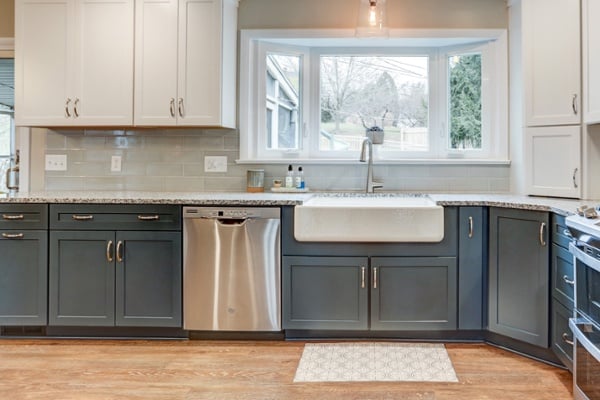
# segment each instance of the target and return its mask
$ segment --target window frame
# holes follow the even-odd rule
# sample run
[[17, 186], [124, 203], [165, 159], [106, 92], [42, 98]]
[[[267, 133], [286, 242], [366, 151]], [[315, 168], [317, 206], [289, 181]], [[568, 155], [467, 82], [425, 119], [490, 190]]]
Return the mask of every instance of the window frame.
[[[390, 41], [371, 39], [355, 39], [354, 43], [362, 46], [313, 44], [320, 39], [327, 38], [332, 43], [341, 40], [354, 40], [354, 30], [241, 30], [241, 65], [246, 67], [240, 69], [240, 157], [237, 163], [254, 163], [258, 162], [283, 163], [300, 160], [304, 163], [340, 163], [357, 162], [355, 151], [323, 151], [318, 149], [320, 133], [320, 124], [320, 55], [368, 55], [429, 56], [429, 150], [425, 152], [408, 152], [376, 151], [374, 161], [382, 163], [414, 163], [433, 164], [437, 163], [500, 164], [509, 163], [508, 150], [508, 84], [507, 37], [506, 30], [391, 30], [389, 36], [401, 42], [405, 40], [409, 45], [398, 48]], [[265, 113], [266, 76], [260, 79], [261, 70], [266, 71], [264, 56], [265, 52], [300, 53], [305, 61], [302, 66], [301, 108], [298, 116], [300, 147], [297, 151], [265, 150], [262, 146], [267, 136], [257, 133], [266, 132], [258, 114]], [[464, 54], [470, 52], [482, 52], [482, 150], [449, 149], [449, 91], [447, 58], [449, 54]], [[430, 46], [431, 42], [445, 45]], [[309, 108], [311, 104], [316, 105], [313, 109]], [[305, 42], [308, 46], [298, 46]]]

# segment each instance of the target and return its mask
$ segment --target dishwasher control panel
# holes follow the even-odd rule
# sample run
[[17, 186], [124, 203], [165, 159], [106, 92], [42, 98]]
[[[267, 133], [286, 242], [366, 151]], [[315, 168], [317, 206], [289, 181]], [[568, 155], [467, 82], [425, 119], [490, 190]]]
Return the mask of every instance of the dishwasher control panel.
[[198, 218], [221, 219], [237, 219], [260, 218], [279, 218], [279, 208], [241, 208], [219, 207], [184, 207], [183, 212], [183, 218]]

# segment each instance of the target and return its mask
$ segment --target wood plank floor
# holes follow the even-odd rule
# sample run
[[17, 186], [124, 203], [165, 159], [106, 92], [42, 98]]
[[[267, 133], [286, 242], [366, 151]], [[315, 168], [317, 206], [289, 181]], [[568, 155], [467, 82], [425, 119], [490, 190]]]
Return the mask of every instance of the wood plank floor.
[[571, 378], [569, 372], [484, 344], [446, 344], [460, 383], [382, 383], [378, 382], [328, 383], [293, 383], [294, 373], [303, 348], [304, 342], [240, 341], [226, 341], [70, 340], [54, 340], [0, 339], [0, 400], [36, 399], [85, 400], [175, 399], [194, 400], [205, 399], [268, 400], [272, 399], [417, 400], [515, 399], [542, 400], [572, 399]]

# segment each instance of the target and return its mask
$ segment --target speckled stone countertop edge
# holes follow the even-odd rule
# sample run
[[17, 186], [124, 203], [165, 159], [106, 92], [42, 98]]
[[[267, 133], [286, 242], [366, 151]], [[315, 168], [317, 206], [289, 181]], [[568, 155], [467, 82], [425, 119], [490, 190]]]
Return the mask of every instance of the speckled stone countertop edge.
[[0, 204], [20, 203], [81, 204], [138, 204], [195, 205], [252, 206], [289, 206], [300, 205], [315, 195], [333, 197], [365, 196], [384, 197], [428, 196], [440, 206], [482, 206], [519, 209], [552, 212], [565, 216], [573, 214], [580, 205], [598, 205], [600, 201], [592, 200], [580, 200], [505, 194], [462, 194], [458, 193], [448, 194], [396, 193], [388, 192], [372, 194], [353, 192], [266, 193], [224, 192], [211, 192], [191, 193], [167, 192], [65, 192], [46, 192], [22, 193], [12, 196], [0, 196]]

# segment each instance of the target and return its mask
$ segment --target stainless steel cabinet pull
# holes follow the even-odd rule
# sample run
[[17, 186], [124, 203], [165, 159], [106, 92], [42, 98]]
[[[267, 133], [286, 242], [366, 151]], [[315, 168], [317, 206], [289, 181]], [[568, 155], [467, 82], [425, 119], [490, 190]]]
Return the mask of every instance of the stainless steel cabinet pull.
[[572, 179], [574, 188], [578, 188], [577, 182], [576, 179], [576, 175], [578, 171], [578, 168], [575, 168], [573, 174]]
[[373, 289], [377, 289], [378, 280], [377, 275], [377, 267], [376, 267], [374, 268], [373, 269]]
[[366, 267], [361, 267], [361, 288], [364, 289], [365, 287], [365, 279]]
[[72, 215], [72, 219], [78, 221], [86, 221], [93, 220], [94, 216], [92, 215]]
[[111, 240], [109, 241], [108, 241], [106, 249], [106, 258], [108, 262], [113, 262], [113, 241]]
[[567, 333], [563, 333], [562, 336], [561, 336], [564, 342], [570, 345], [573, 345], [574, 343], [573, 341], [569, 339], [569, 337]]
[[5, 220], [22, 220], [24, 219], [24, 215], [22, 214], [15, 215], [11, 215], [3, 214], [2, 217]]
[[572, 100], [572, 108], [575, 115], [579, 114], [578, 113], [577, 103], [577, 99], [578, 95], [576, 94], [574, 94]]
[[474, 229], [473, 221], [473, 217], [471, 216], [468, 217], [469, 225], [469, 230], [468, 237], [471, 238], [473, 237]]
[[116, 249], [116, 254], [117, 262], [123, 262], [123, 253], [122, 255], [123, 247], [123, 243], [122, 241], [118, 241]]
[[539, 233], [539, 239], [541, 246], [546, 246], [546, 243], [544, 239], [544, 232], [546, 227], [546, 223], [541, 223]]
[[170, 100], [170, 113], [171, 117], [175, 118], [175, 100], [176, 99], [172, 98]]
[[570, 238], [573, 238], [573, 236], [569, 229], [564, 229], [563, 232], [564, 235]]
[[180, 117], [184, 117], [184, 109], [183, 98], [179, 98], [178, 101], [178, 112]]
[[138, 215], [137, 218], [138, 220], [145, 221], [150, 221], [159, 220], [161, 216], [157, 215]]
[[24, 238], [24, 234], [22, 233], [11, 234], [7, 233], [2, 233], [2, 237], [8, 239], [20, 239]]
[[576, 283], [575, 282], [574, 280], [570, 280], [568, 276], [566, 275], [563, 276], [563, 281], [568, 284], [572, 286]]
[[74, 102], [74, 109], [73, 107], [74, 116], [75, 118], [79, 117], [78, 108], [79, 99], [77, 97]]
[[71, 101], [70, 97], [69, 99], [68, 97], [65, 104], [65, 114], [67, 118], [70, 118], [71, 116], [71, 114], [69, 110], [69, 105]]

